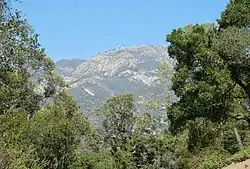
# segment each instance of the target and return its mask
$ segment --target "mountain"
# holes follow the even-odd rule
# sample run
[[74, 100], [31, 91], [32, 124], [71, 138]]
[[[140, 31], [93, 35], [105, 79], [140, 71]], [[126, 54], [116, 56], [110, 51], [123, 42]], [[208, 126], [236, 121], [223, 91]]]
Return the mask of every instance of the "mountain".
[[74, 59], [70, 60], [66, 59], [61, 59], [63, 60], [58, 60], [60, 61], [56, 62], [56, 71], [60, 74], [66, 77], [70, 76], [73, 72], [77, 66], [78, 66], [84, 62], [86, 62], [85, 60], [79, 59]]
[[100, 107], [105, 102], [107, 97], [114, 94], [125, 93], [132, 93], [134, 96], [137, 108], [141, 110], [145, 107], [144, 103], [150, 99], [155, 99], [160, 100], [163, 104], [165, 101], [166, 95], [170, 95], [171, 99], [175, 99], [175, 97], [170, 89], [171, 87], [171, 80], [169, 79], [163, 82], [158, 78], [157, 74], [158, 68], [162, 62], [169, 64], [170, 75], [173, 71], [174, 60], [169, 59], [167, 47], [163, 46], [158, 46], [145, 46], [123, 47], [100, 54], [93, 57], [87, 61], [79, 59], [67, 60], [61, 60], [56, 63], [57, 69], [56, 67], [57, 72], [64, 76], [70, 87], [70, 94], [79, 102], [88, 117], [93, 115], [93, 110]]

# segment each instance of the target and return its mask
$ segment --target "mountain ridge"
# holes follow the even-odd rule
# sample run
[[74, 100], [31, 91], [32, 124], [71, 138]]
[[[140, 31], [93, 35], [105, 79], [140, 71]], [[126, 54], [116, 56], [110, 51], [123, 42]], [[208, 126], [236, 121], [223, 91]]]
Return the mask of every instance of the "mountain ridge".
[[152, 45], [139, 45], [141, 46], [125, 47], [120, 47], [119, 49], [109, 50], [102, 54], [98, 54], [88, 60], [75, 59], [67, 60], [62, 60], [56, 63], [56, 68], [57, 72], [65, 77], [66, 81], [69, 85], [69, 92], [78, 102], [89, 117], [93, 115], [93, 110], [102, 106], [105, 102], [107, 97], [111, 95], [123, 93], [133, 93], [137, 107], [142, 111], [145, 102], [150, 99], [160, 100], [164, 104], [166, 95], [170, 95], [172, 100], [176, 99], [171, 88], [171, 79], [167, 79], [164, 83], [158, 78], [158, 67], [163, 63], [168, 63], [170, 70], [170, 75], [173, 72], [174, 60], [169, 57], [166, 46]]

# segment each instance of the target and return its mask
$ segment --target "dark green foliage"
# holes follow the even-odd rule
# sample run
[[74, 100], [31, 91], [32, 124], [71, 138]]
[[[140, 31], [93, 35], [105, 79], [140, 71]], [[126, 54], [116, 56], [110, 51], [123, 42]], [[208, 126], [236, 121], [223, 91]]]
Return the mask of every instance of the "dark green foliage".
[[170, 56], [175, 58], [178, 62], [176, 66], [176, 71], [173, 78], [173, 88], [177, 96], [180, 97], [180, 101], [174, 104], [169, 110], [169, 117], [172, 122], [171, 130], [177, 131], [178, 128], [185, 125], [188, 120], [193, 120], [198, 117], [203, 117], [208, 118], [212, 121], [217, 121], [224, 120], [229, 117], [230, 112], [233, 108], [233, 96], [236, 92], [238, 90], [231, 79], [229, 70], [225, 66], [226, 63], [216, 54], [211, 50], [212, 42], [216, 35], [215, 30], [215, 26], [206, 24], [207, 25], [200, 25], [188, 26], [183, 29], [174, 30], [167, 38], [167, 39], [171, 44], [169, 48], [169, 52]]
[[88, 169], [86, 168], [93, 169], [116, 169], [115, 161], [114, 160], [111, 156], [107, 154], [103, 154], [99, 153], [100, 154], [94, 153], [96, 154], [82, 154], [75, 156], [72, 163], [69, 168], [70, 169]]
[[[50, 58], [48, 58], [38, 42], [38, 35], [34, 33], [32, 29], [25, 20], [21, 17], [20, 12], [13, 12], [10, 8], [9, 1], [1, 1], [0, 4], [1, 9], [0, 28], [0, 41], [1, 47], [0, 58], [0, 94], [1, 98], [0, 105], [0, 114], [4, 114], [13, 109], [22, 108], [32, 115], [39, 109], [40, 102], [44, 101], [44, 99], [51, 97], [64, 85], [61, 80], [53, 75], [54, 64]], [[37, 92], [39, 88], [42, 92]], [[57, 85], [57, 89], [55, 89], [55, 84]]]
[[90, 128], [88, 123], [86, 119], [80, 118], [74, 118], [76, 117], [80, 117], [76, 111], [71, 107], [73, 112], [72, 113], [71, 119], [69, 119], [68, 114], [68, 109], [70, 105], [70, 102], [62, 102], [61, 104], [57, 103], [50, 104], [46, 105], [43, 109], [39, 111], [29, 120], [27, 118], [26, 113], [20, 110], [17, 110], [1, 116], [1, 123], [2, 135], [0, 140], [5, 146], [7, 148], [15, 152], [14, 156], [14, 160], [18, 157], [24, 160], [25, 167], [30, 167], [36, 164], [43, 168], [66, 168], [69, 164], [76, 148], [79, 142], [79, 138], [85, 136], [87, 137], [90, 132]]
[[218, 21], [219, 24], [221, 29], [227, 28], [233, 26], [235, 26], [239, 28], [248, 27], [249, 27], [250, 23], [250, 14], [249, 16], [250, 10], [250, 1], [248, 0], [230, 0], [230, 2], [227, 6], [226, 10], [222, 12], [221, 17]]
[[167, 40], [170, 44], [169, 49], [169, 55], [177, 60], [173, 81], [173, 89], [180, 100], [171, 105], [168, 109], [168, 114], [171, 122], [170, 131], [182, 142], [177, 142], [177, 145], [184, 147], [181, 151], [175, 151], [176, 155], [180, 158], [179, 165], [182, 168], [220, 168], [227, 164], [226, 159], [240, 150], [244, 146], [249, 144], [249, 100], [250, 96], [249, 71], [249, 63], [250, 35], [249, 31], [250, 15], [250, 0], [231, 0], [226, 9], [218, 20], [219, 26], [212, 24], [203, 24], [189, 25], [183, 28], [179, 28], [174, 30], [167, 36]]
[[[54, 64], [51, 59], [47, 57], [37, 40], [38, 37], [24, 19], [22, 19], [19, 12], [12, 13], [9, 5], [9, 1], [0, 1], [1, 12], [0, 39], [1, 50], [0, 75], [0, 122], [1, 126], [0, 133], [0, 143], [1, 147], [0, 154], [1, 168], [34, 168], [32, 169], [48, 168], [59, 169], [68, 168], [72, 158], [74, 157], [74, 153], [80, 142], [80, 138], [87, 140], [92, 135], [91, 127], [84, 116], [78, 111], [78, 107], [75, 101], [62, 90], [65, 86], [64, 81], [60, 76], [54, 73]], [[50, 100], [50, 103], [46, 102]]]

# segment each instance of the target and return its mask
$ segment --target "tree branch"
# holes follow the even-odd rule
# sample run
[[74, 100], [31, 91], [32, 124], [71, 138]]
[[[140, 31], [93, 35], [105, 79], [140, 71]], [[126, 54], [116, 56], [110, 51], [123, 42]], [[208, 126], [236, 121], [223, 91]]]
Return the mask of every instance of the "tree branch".
[[242, 120], [247, 122], [250, 127], [250, 117], [249, 116], [239, 115], [234, 115], [236, 116], [232, 116], [230, 117], [236, 120]]

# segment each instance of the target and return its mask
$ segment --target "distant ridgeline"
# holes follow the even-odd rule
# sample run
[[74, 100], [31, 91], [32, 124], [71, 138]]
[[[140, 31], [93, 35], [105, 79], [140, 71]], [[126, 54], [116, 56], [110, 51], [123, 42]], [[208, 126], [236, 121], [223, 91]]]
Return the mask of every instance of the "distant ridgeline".
[[[57, 72], [64, 76], [70, 87], [70, 93], [78, 102], [82, 107], [88, 117], [95, 123], [96, 119], [93, 114], [94, 110], [101, 107], [106, 101], [108, 96], [121, 93], [132, 93], [134, 97], [137, 112], [145, 112], [145, 102], [154, 99], [164, 103], [167, 95], [170, 96], [170, 100], [176, 100], [174, 93], [171, 89], [171, 77], [173, 70], [174, 60], [169, 58], [168, 51], [166, 46], [137, 46], [133, 47], [120, 47], [120, 49], [108, 51], [103, 54], [99, 54], [88, 61], [79, 59], [67, 60], [61, 60], [56, 63], [57, 68]], [[162, 63], [167, 63], [169, 66], [169, 75], [164, 82], [159, 79], [158, 74], [158, 69]], [[159, 112], [152, 112], [152, 116], [158, 116]]]

